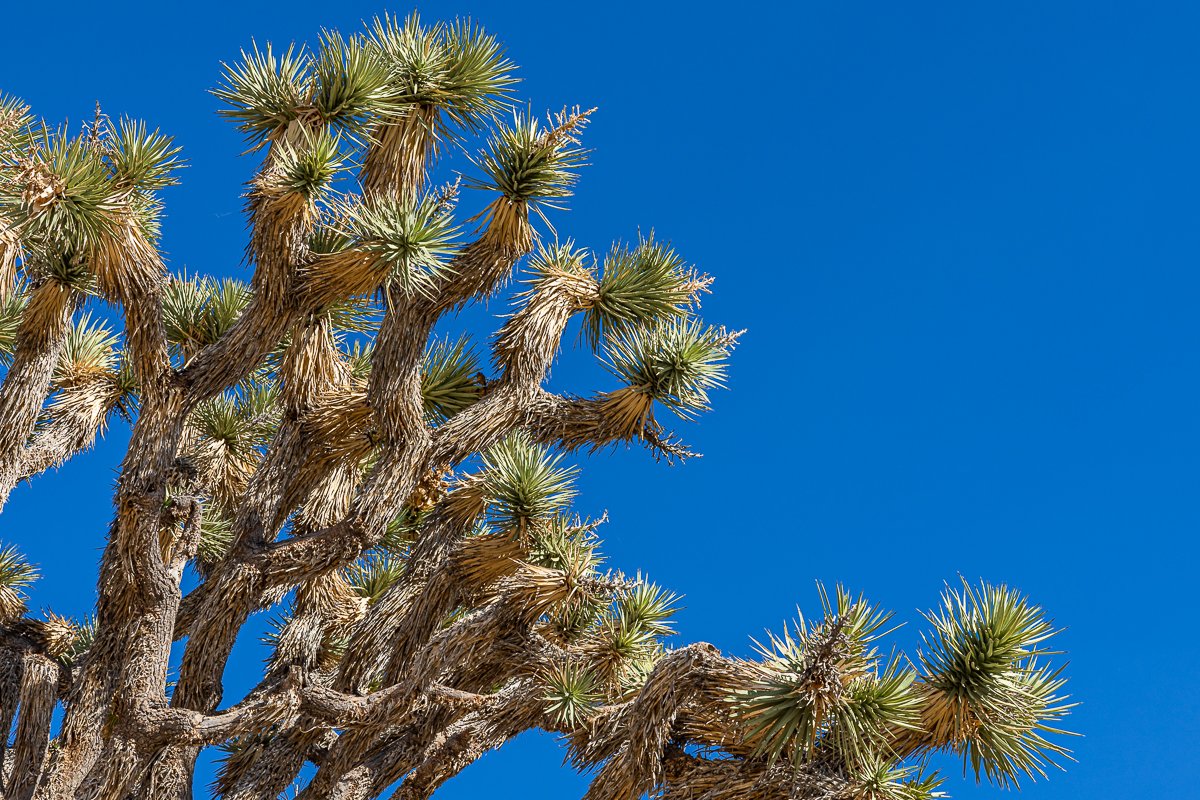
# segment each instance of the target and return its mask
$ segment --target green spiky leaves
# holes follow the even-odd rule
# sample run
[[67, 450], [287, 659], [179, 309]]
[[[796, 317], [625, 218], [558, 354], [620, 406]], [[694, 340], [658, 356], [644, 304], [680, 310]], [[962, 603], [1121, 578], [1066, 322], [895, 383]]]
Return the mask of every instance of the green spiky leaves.
[[0, 163], [7, 163], [16, 158], [29, 146], [33, 133], [34, 120], [26, 103], [20, 99], [0, 92]]
[[945, 748], [961, 754], [977, 775], [1002, 786], [1015, 785], [1020, 776], [1044, 775], [1045, 766], [1068, 751], [1042, 734], [1065, 733], [1053, 726], [1070, 708], [1059, 694], [1065, 682], [1059, 671], [1040, 665], [1039, 659], [1050, 654], [1042, 646], [1054, 631], [1039, 609], [1008, 587], [983, 584], [974, 588], [964, 582], [962, 591], [947, 589], [941, 609], [926, 616], [934, 626], [919, 657], [919, 672], [897, 658], [881, 660], [873, 646], [889, 616], [839, 590], [834, 608], [824, 597], [825, 619], [812, 625], [801, 622], [760, 649], [764, 656], [759, 683], [734, 699], [745, 726], [747, 744], [769, 757], [809, 760], [821, 754], [834, 754], [852, 777], [852, 797], [928, 797], [937, 784], [926, 779], [909, 780], [898, 760]]
[[274, 162], [271, 169], [265, 172], [259, 182], [263, 191], [270, 195], [279, 196], [296, 193], [311, 201], [321, 198], [329, 191], [332, 180], [344, 167], [340, 138], [327, 127], [322, 126], [313, 131], [303, 127], [294, 141], [280, 143], [273, 152]]
[[872, 757], [866, 763], [855, 765], [850, 771], [849, 784], [841, 795], [848, 800], [935, 800], [946, 797], [945, 793], [938, 790], [945, 780], [935, 772], [924, 774], [919, 767], [898, 765], [893, 760], [881, 757]]
[[361, 131], [372, 118], [398, 113], [400, 107], [391, 99], [393, 94], [388, 84], [389, 70], [374, 47], [362, 35], [346, 38], [336, 31], [327, 31], [322, 34], [320, 47], [313, 63], [315, 83], [311, 102], [325, 122], [353, 132]]
[[524, 433], [516, 433], [497, 444], [484, 455], [482, 476], [484, 491], [489, 503], [489, 519], [498, 529], [522, 532], [531, 520], [547, 518], [564, 510], [574, 495], [573, 480], [576, 470], [569, 467], [559, 467], [561, 457], [551, 454], [546, 448], [532, 444]]
[[92, 319], [91, 315], [85, 314], [68, 331], [54, 374], [54, 385], [61, 387], [85, 382], [96, 377], [113, 377], [119, 367], [118, 336], [101, 321]]
[[25, 599], [25, 590], [38, 576], [38, 570], [12, 545], [0, 546], [0, 621], [6, 621], [21, 616], [26, 610]]
[[388, 553], [381, 553], [368, 556], [356, 562], [346, 570], [346, 580], [352, 590], [370, 604], [374, 604], [383, 597], [384, 593], [403, 575], [405, 566], [404, 560]]
[[678, 610], [679, 596], [652, 583], [639, 579], [635, 586], [617, 599], [616, 610], [623, 627], [630, 630], [641, 630], [654, 635], [670, 635], [674, 633], [669, 620]]
[[143, 248], [158, 239], [161, 204], [155, 191], [175, 183], [173, 173], [182, 163], [172, 139], [138, 121], [123, 119], [116, 126], [97, 109], [95, 120], [78, 136], [69, 136], [64, 127], [54, 131], [42, 125], [18, 137], [22, 150], [0, 154], [0, 218], [3, 222], [5, 244], [18, 244], [25, 279], [35, 283], [43, 276], [83, 293], [93, 290], [96, 276], [106, 272], [111, 289], [114, 271], [137, 269], [125, 263], [126, 250], [138, 251], [129, 261], [143, 264], [151, 258]]
[[862, 598], [854, 598], [839, 587], [834, 604], [822, 589], [823, 620], [808, 625], [802, 616], [793, 629], [769, 635], [769, 644], [758, 648], [764, 657], [759, 684], [745, 692], [737, 708], [747, 728], [747, 743], [773, 760], [783, 756], [799, 762], [810, 759], [819, 751], [835, 753], [846, 765], [857, 765], [885, 752], [897, 729], [913, 729], [920, 715], [912, 687], [914, 675], [893, 659], [884, 666], [872, 643], [882, 636], [891, 614], [877, 610]]
[[298, 117], [302, 106], [306, 102], [310, 80], [308, 72], [309, 54], [303, 49], [290, 46], [278, 57], [269, 42], [263, 51], [255, 43], [250, 52], [242, 51], [242, 62], [232, 65], [224, 64], [224, 84], [212, 91], [214, 95], [230, 106], [221, 110], [221, 114], [234, 120], [252, 142], [259, 143], [284, 129], [290, 122]]
[[114, 183], [119, 187], [134, 187], [144, 190], [155, 190], [178, 184], [172, 173], [182, 165], [179, 155], [181, 148], [174, 145], [172, 138], [161, 133], [157, 129], [150, 131], [144, 122], [123, 118], [108, 145]]
[[725, 360], [740, 335], [715, 327], [706, 327], [696, 319], [675, 319], [650, 328], [641, 328], [608, 336], [605, 348], [608, 358], [606, 365], [611, 372], [635, 390], [658, 401], [682, 417], [689, 418], [709, 408], [709, 390], [725, 386]]
[[233, 279], [191, 278], [185, 276], [169, 281], [164, 292], [163, 303], [164, 321], [168, 342], [187, 355], [202, 347], [213, 343], [229, 329], [252, 300], [250, 290], [244, 283]]
[[577, 726], [587, 717], [595, 704], [601, 700], [603, 696], [595, 676], [590, 669], [580, 664], [568, 662], [554, 665], [547, 669], [542, 677], [545, 688], [544, 701], [546, 705], [546, 711], [559, 725], [569, 729]]
[[453, 341], [446, 339], [436, 340], [426, 351], [421, 372], [421, 393], [426, 413], [430, 419], [436, 422], [444, 421], [476, 402], [481, 395], [481, 387], [476, 377], [479, 371], [478, 357], [465, 336]]
[[586, 523], [560, 515], [552, 518], [535, 533], [529, 552], [529, 561], [537, 565], [574, 574], [581, 574], [594, 571], [599, 560], [598, 546], [599, 542], [594, 530], [597, 523]]
[[469, 21], [423, 26], [415, 13], [402, 23], [397, 17], [376, 18], [368, 27], [367, 40], [388, 72], [388, 86], [393, 102], [436, 109], [441, 113], [434, 123], [440, 127], [448, 123], [472, 131], [477, 130], [507, 104], [507, 96], [515, 80], [511, 74], [513, 67], [496, 39]]
[[27, 294], [18, 291], [10, 294], [0, 302], [0, 363], [7, 366], [11, 361], [15, 346], [21, 321], [24, 314], [28, 298]]
[[364, 253], [375, 256], [385, 270], [390, 283], [408, 295], [430, 293], [438, 278], [447, 274], [449, 261], [456, 252], [455, 243], [459, 229], [445, 208], [432, 197], [427, 197], [414, 204], [391, 198], [375, 199], [345, 209], [344, 234]]
[[115, 229], [122, 204], [114, 186], [110, 167], [97, 143], [89, 136], [68, 137], [63, 131], [53, 132], [45, 130], [32, 145], [33, 154], [14, 175], [0, 182], [0, 213], [9, 218], [26, 241], [57, 252], [86, 252]]
[[913, 688], [916, 673], [899, 658], [893, 658], [880, 670], [874, 662], [848, 684], [835, 721], [828, 733], [830, 746], [851, 768], [867, 763], [889, 751], [892, 739], [899, 729], [910, 731], [919, 730], [920, 702]]
[[378, 122], [389, 122], [417, 106], [439, 111], [432, 121], [440, 133], [448, 124], [475, 131], [504, 106], [512, 83], [511, 66], [495, 38], [468, 22], [422, 26], [415, 15], [403, 23], [392, 17], [377, 18], [364, 35], [346, 37], [335, 31], [325, 31], [315, 54], [291, 45], [279, 55], [269, 43], [262, 49], [256, 44], [233, 65], [225, 65], [223, 83], [212, 92], [229, 106], [220, 113], [234, 120], [256, 145], [282, 133], [290, 123], [306, 115], [355, 134], [366, 133]]
[[961, 591], [947, 587], [940, 609], [926, 615], [934, 630], [925, 636], [919, 660], [927, 697], [924, 724], [934, 743], [963, 754], [978, 780], [982, 775], [1000, 786], [1015, 785], [1021, 776], [1045, 775], [1045, 767], [1069, 751], [1043, 734], [1064, 734], [1056, 725], [1072, 707], [1060, 693], [1066, 683], [1060, 671], [1048, 668], [1039, 660], [1054, 653], [1044, 645], [1056, 632], [1041, 610], [1012, 588], [985, 584], [975, 587], [963, 582]]
[[211, 567], [225, 557], [234, 541], [233, 519], [213, 503], [207, 503], [202, 510], [200, 537], [197, 549], [197, 559], [203, 567]]
[[595, 348], [609, 334], [625, 333], [638, 326], [647, 326], [685, 315], [696, 293], [707, 286], [707, 279], [690, 270], [671, 247], [648, 239], [632, 249], [622, 246], [615, 246], [605, 261], [598, 287], [598, 298], [585, 317], [585, 331], [590, 344]]
[[95, 641], [97, 630], [97, 622], [95, 616], [88, 616], [81, 622], [70, 620], [70, 634], [67, 645], [59, 657], [65, 662], [69, 663], [78, 659], [87, 652]]
[[562, 112], [547, 126], [542, 125], [534, 115], [519, 113], [515, 115], [511, 124], [499, 127], [489, 140], [487, 149], [475, 159], [486, 178], [468, 178], [468, 185], [481, 189], [498, 191], [511, 202], [526, 204], [535, 208], [541, 205], [558, 208], [557, 202], [570, 196], [577, 177], [575, 170], [584, 165], [587, 151], [579, 146], [579, 135], [591, 112], [575, 110]]
[[192, 416], [192, 423], [205, 439], [221, 444], [228, 456], [244, 463], [256, 460], [258, 452], [270, 439], [278, 422], [277, 390], [269, 386], [253, 385], [238, 393], [225, 393], [198, 405]]

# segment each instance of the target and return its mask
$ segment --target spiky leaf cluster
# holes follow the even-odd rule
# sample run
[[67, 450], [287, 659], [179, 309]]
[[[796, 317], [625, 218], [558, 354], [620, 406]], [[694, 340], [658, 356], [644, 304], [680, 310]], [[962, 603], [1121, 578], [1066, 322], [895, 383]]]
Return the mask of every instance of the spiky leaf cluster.
[[201, 528], [197, 551], [197, 560], [201, 566], [211, 566], [220, 561], [230, 549], [234, 540], [233, 520], [213, 502], [204, 507], [201, 519]]
[[911, 692], [913, 674], [894, 660], [883, 665], [873, 643], [882, 636], [891, 614], [877, 610], [861, 597], [855, 599], [839, 587], [833, 601], [821, 591], [824, 619], [807, 624], [802, 615], [792, 629], [769, 635], [768, 643], [759, 647], [764, 660], [759, 685], [745, 693], [739, 710], [747, 726], [747, 737], [757, 751], [773, 759], [785, 756], [797, 761], [810, 760], [820, 751], [832, 751], [851, 764], [861, 763], [866, 757], [880, 753], [896, 728], [911, 728], [917, 718], [917, 706]]
[[415, 13], [402, 23], [399, 18], [387, 15], [373, 19], [368, 28], [367, 41], [386, 70], [389, 99], [392, 103], [436, 109], [440, 114], [434, 121], [437, 135], [445, 135], [447, 126], [453, 125], [470, 131], [478, 130], [507, 104], [507, 96], [516, 80], [511, 75], [513, 68], [496, 39], [468, 20], [424, 26]]
[[309, 88], [308, 63], [311, 55], [303, 48], [289, 47], [278, 56], [270, 42], [261, 50], [255, 42], [250, 52], [242, 51], [240, 64], [224, 65], [223, 84], [212, 92], [230, 107], [219, 112], [234, 121], [252, 142], [261, 142], [271, 135], [279, 132], [299, 116]]
[[963, 755], [975, 774], [1001, 786], [1016, 784], [1022, 776], [1046, 775], [1045, 768], [1067, 752], [1063, 746], [1045, 737], [1064, 732], [1056, 725], [1072, 706], [1060, 695], [1065, 683], [1060, 670], [1047, 667], [1042, 660], [1053, 652], [1044, 645], [1056, 632], [1040, 608], [1007, 586], [972, 586], [963, 580], [961, 589], [946, 588], [940, 608], [926, 615], [934, 630], [922, 636], [925, 646], [918, 655], [927, 701], [924, 723], [938, 742]]
[[422, 294], [431, 291], [437, 279], [447, 274], [449, 261], [455, 252], [455, 244], [459, 229], [448, 212], [430, 195], [415, 203], [393, 198], [373, 200], [348, 206], [343, 213], [344, 222], [341, 230], [347, 242], [353, 243], [361, 252], [375, 256], [385, 269], [381, 283], [390, 282], [406, 294]]
[[108, 145], [114, 183], [120, 187], [135, 187], [145, 190], [157, 190], [178, 184], [174, 172], [184, 164], [179, 157], [182, 148], [175, 145], [172, 138], [163, 134], [157, 129], [150, 131], [144, 121], [122, 118]]
[[199, 405], [192, 416], [192, 423], [202, 436], [209, 440], [221, 443], [230, 455], [244, 461], [252, 460], [259, 449], [263, 447], [273, 434], [278, 421], [279, 409], [276, 402], [276, 390], [273, 386], [255, 384], [240, 392], [223, 394]]
[[27, 302], [27, 295], [23, 292], [18, 291], [10, 294], [0, 302], [0, 362], [6, 366], [9, 364], [16, 345], [19, 327]]
[[354, 563], [346, 572], [347, 582], [355, 593], [370, 604], [377, 602], [390, 587], [403, 575], [405, 563], [402, 559], [388, 553], [381, 553], [371, 555]]
[[0, 547], [0, 619], [10, 619], [25, 612], [25, 590], [38, 576], [38, 571], [13, 544]]
[[525, 434], [519, 433], [510, 436], [483, 455], [483, 490], [489, 502], [489, 519], [494, 526], [502, 530], [520, 532], [533, 520], [544, 519], [564, 510], [574, 494], [573, 481], [576, 470], [570, 467], [560, 467], [561, 457], [550, 453], [546, 448], [532, 444]]
[[586, 124], [587, 114], [576, 111], [560, 113], [557, 118], [544, 125], [533, 115], [516, 112], [511, 123], [499, 128], [488, 141], [485, 151], [476, 158], [476, 163], [486, 178], [468, 178], [468, 185], [481, 189], [498, 191], [509, 201], [534, 206], [560, 207], [557, 202], [570, 196], [577, 177], [576, 170], [585, 164], [587, 151], [579, 146], [578, 132]]
[[705, 279], [695, 276], [671, 246], [651, 240], [640, 242], [637, 248], [616, 245], [605, 259], [598, 287], [598, 298], [585, 317], [585, 328], [589, 341], [594, 347], [599, 345], [609, 333], [619, 334], [684, 315], [698, 290], [707, 285]]
[[448, 419], [477, 401], [481, 393], [481, 387], [477, 378], [479, 371], [478, 358], [468, 339], [464, 336], [452, 341], [448, 338], [435, 340], [427, 349], [421, 373], [421, 392], [426, 412], [432, 420], [440, 422]]
[[67, 333], [54, 375], [55, 384], [60, 387], [89, 380], [100, 376], [111, 377], [115, 375], [119, 366], [118, 348], [120, 337], [101, 320], [94, 318], [88, 313], [76, 320]]
[[403, 110], [389, 84], [389, 72], [386, 64], [366, 37], [361, 35], [346, 37], [336, 31], [324, 31], [321, 37], [320, 46], [313, 60], [312, 70], [315, 84], [312, 95], [312, 103], [324, 121], [353, 132], [363, 130], [371, 119], [388, 117]]
[[[147, 242], [156, 242], [161, 205], [155, 191], [174, 184], [173, 174], [183, 163], [171, 138], [136, 121], [123, 118], [115, 127], [98, 109], [95, 121], [74, 137], [65, 129], [36, 125], [9, 103], [0, 105], [0, 112], [11, 124], [4, 136], [14, 148], [0, 156], [0, 220], [5, 220], [6, 235], [19, 242], [27, 275], [46, 274], [63, 284], [83, 289], [93, 265], [115, 240], [133, 230]], [[62, 275], [63, 270], [81, 272], [69, 277]]]
[[323, 198], [330, 190], [332, 181], [346, 166], [340, 138], [327, 127], [323, 126], [313, 130], [302, 127], [294, 140], [280, 143], [273, 151], [274, 162], [270, 171], [266, 172], [260, 180], [261, 189], [268, 195], [280, 196], [295, 193], [311, 201]]
[[546, 712], [550, 714], [557, 724], [568, 727], [575, 727], [585, 719], [592, 708], [603, 696], [596, 677], [586, 665], [568, 662], [551, 666], [544, 674]]
[[163, 317], [168, 341], [183, 352], [190, 352], [215, 342], [232, 327], [251, 300], [250, 290], [244, 283], [230, 278], [218, 279], [194, 276], [190, 279], [186, 275], [169, 281], [163, 296]]
[[697, 319], [675, 319], [649, 328], [640, 328], [608, 336], [606, 342], [607, 366], [611, 372], [633, 389], [658, 401], [682, 417], [691, 417], [709, 408], [709, 391], [724, 386], [726, 375], [725, 361], [738, 335], [716, 327], [706, 327]]

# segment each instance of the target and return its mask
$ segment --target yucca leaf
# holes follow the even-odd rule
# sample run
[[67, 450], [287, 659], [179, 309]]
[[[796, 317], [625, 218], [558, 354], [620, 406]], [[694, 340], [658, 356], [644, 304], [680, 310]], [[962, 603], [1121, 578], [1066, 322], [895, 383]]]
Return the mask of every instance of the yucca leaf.
[[576, 470], [571, 467], [560, 467], [561, 456], [551, 454], [548, 449], [531, 443], [525, 433], [519, 432], [509, 436], [484, 454], [482, 475], [484, 491], [489, 501], [489, 520], [500, 530], [521, 531], [529, 520], [549, 517], [563, 510], [574, 496], [573, 481]]
[[271, 169], [260, 179], [261, 188], [269, 194], [282, 195], [294, 192], [314, 201], [326, 195], [334, 178], [345, 168], [345, 160], [341, 150], [341, 138], [324, 125], [315, 130], [304, 128], [295, 141], [278, 144], [274, 152], [274, 162]]
[[587, 151], [579, 146], [579, 133], [586, 124], [589, 113], [577, 110], [560, 113], [547, 127], [540, 124], [537, 118], [527, 113], [515, 113], [511, 123], [499, 126], [488, 141], [486, 150], [473, 159], [485, 176], [480, 178], [468, 177], [467, 184], [473, 188], [497, 191], [510, 201], [559, 208], [558, 202], [570, 196], [577, 177], [576, 170], [585, 164]]
[[25, 612], [25, 589], [38, 578], [38, 571], [14, 545], [0, 546], [0, 620], [8, 620], [19, 616]]
[[595, 348], [609, 332], [620, 333], [639, 326], [644, 327], [685, 315], [696, 291], [708, 284], [688, 268], [671, 247], [648, 239], [633, 249], [616, 245], [605, 260], [598, 288], [598, 300], [585, 316], [585, 330], [590, 344]]
[[389, 70], [380, 58], [377, 49], [368, 45], [364, 39], [358, 36], [346, 38], [336, 31], [324, 31], [322, 35], [320, 45], [313, 63], [315, 81], [313, 104], [326, 122], [355, 133], [365, 132], [367, 124], [382, 115], [393, 115], [401, 110], [391, 101], [388, 84]]
[[369, 605], [377, 602], [383, 595], [404, 573], [405, 561], [397, 556], [385, 553], [368, 556], [355, 562], [345, 571], [347, 582], [355, 593], [367, 600]]
[[109, 145], [109, 158], [113, 172], [113, 179], [117, 186], [137, 188], [143, 190], [156, 190], [179, 183], [171, 174], [184, 163], [178, 158], [182, 148], [175, 146], [171, 137], [161, 134], [159, 130], [149, 131], [144, 122], [122, 117]]
[[305, 49], [291, 45], [278, 57], [269, 42], [262, 51], [255, 42], [250, 52], [242, 51], [242, 61], [233, 65], [224, 64], [223, 84], [211, 92], [230, 106], [220, 111], [222, 115], [234, 120], [252, 142], [260, 143], [298, 117], [301, 106], [307, 102], [310, 56]]
[[459, 230], [450, 216], [433, 197], [429, 196], [414, 204], [395, 198], [375, 198], [345, 209], [342, 231], [363, 252], [376, 255], [387, 268], [390, 280], [405, 294], [429, 293], [437, 277], [447, 274], [449, 261], [456, 252], [455, 244]]
[[546, 705], [546, 711], [558, 724], [571, 729], [579, 724], [589, 713], [594, 705], [603, 698], [595, 675], [585, 666], [575, 663], [567, 662], [553, 665], [544, 671], [542, 679], [545, 686], [544, 701]]
[[727, 332], [724, 328], [706, 327], [698, 320], [675, 319], [650, 328], [640, 328], [608, 336], [605, 345], [607, 369], [631, 387], [650, 396], [682, 417], [691, 417], [709, 408], [708, 391], [724, 386], [726, 373], [725, 362], [739, 334]]
[[467, 337], [463, 336], [456, 340], [444, 339], [437, 340], [427, 348], [421, 372], [421, 393], [426, 413], [432, 420], [439, 422], [444, 421], [473, 404], [479, 399], [482, 389], [476, 377], [479, 372], [478, 358]]

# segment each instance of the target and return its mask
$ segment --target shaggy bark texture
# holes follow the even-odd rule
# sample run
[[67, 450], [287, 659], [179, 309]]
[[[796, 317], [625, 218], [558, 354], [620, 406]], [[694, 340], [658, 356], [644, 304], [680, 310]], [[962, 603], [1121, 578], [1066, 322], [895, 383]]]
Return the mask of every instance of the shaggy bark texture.
[[[601, 565], [595, 521], [574, 515], [571, 457], [631, 445], [669, 463], [693, 455], [660, 421], [671, 413], [688, 420], [705, 411], [738, 334], [700, 323], [696, 303], [711, 283], [662, 242], [644, 238], [597, 256], [548, 231], [545, 215], [567, 198], [586, 155], [579, 140], [592, 112], [568, 109], [544, 121], [512, 110], [512, 67], [493, 38], [471, 24], [381, 18], [353, 37], [325, 32], [312, 50], [250, 50], [215, 92], [251, 143], [259, 167], [247, 186], [250, 282], [170, 274], [157, 247], [159, 196], [180, 161], [170, 139], [136, 122], [97, 118], [78, 136], [43, 126], [18, 100], [0, 99], [0, 348], [7, 370], [0, 392], [0, 507], [15, 486], [89, 448], [114, 414], [132, 425], [99, 570], [95, 617], [81, 622], [25, 609], [33, 568], [11, 547], [0, 553], [0, 797], [10, 800], [181, 800], [192, 797], [196, 756], [207, 746], [224, 751], [214, 795], [249, 800], [296, 790], [303, 799], [425, 798], [484, 754], [530, 729], [561, 733], [575, 766], [592, 774], [587, 800], [665, 798], [917, 798], [937, 795], [924, 759], [941, 750], [963, 755], [979, 775], [1006, 786], [1064, 754], [1049, 726], [1066, 712], [1060, 675], [1038, 661], [1053, 630], [1038, 609], [1006, 586], [948, 589], [917, 663], [877, 654], [887, 615], [844, 591], [822, 596], [822, 615], [771, 638], [752, 659], [729, 658], [708, 644], [670, 647], [674, 594]], [[269, 664], [246, 697], [225, 698], [221, 678], [248, 617], [269, 608], [276, 616]], [[557, 394], [544, 386], [565, 334], [577, 323], [581, 345], [603, 361], [615, 385], [590, 395]], [[434, 335], [462, 306], [496, 296], [518, 275], [520, 282], [484, 363], [468, 340]], [[435, 186], [446, 159], [465, 149], [470, 209], [458, 211], [459, 181]], [[167, 670], [172, 644], [186, 637], [177, 676]], [[200, 580], [186, 595], [180, 583], [190, 569]], [[316, 774], [301, 787], [296, 778], [307, 762]]]

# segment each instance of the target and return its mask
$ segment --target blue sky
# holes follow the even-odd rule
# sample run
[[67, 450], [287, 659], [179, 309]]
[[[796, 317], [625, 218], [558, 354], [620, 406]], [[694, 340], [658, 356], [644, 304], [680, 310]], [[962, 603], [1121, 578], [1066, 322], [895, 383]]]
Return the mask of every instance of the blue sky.
[[[814, 581], [845, 582], [911, 622], [895, 639], [911, 646], [924, 610], [956, 574], [1017, 585], [1064, 625], [1072, 692], [1083, 703], [1071, 719], [1078, 765], [1024, 789], [1026, 798], [1186, 796], [1192, 788], [1190, 732], [1200, 724], [1195, 686], [1196, 640], [1182, 623], [1197, 606], [1191, 591], [1200, 461], [1197, 295], [1200, 105], [1195, 37], [1200, 9], [1189, 3], [867, 3], [842, 1], [789, 4], [425, 3], [426, 18], [470, 15], [506, 40], [533, 109], [600, 106], [586, 141], [595, 151], [568, 212], [553, 215], [557, 231], [599, 251], [652, 228], [718, 281], [703, 310], [709, 320], [748, 330], [712, 414], [680, 430], [706, 457], [671, 469], [634, 450], [582, 461], [580, 511], [610, 514], [605, 550], [614, 566], [639, 569], [686, 596], [680, 636], [744, 655], [752, 637], [817, 604]], [[236, 132], [214, 114], [218, 66], [252, 41], [311, 40], [322, 25], [353, 31], [361, 19], [391, 8], [373, 3], [104, 4], [65, 2], [7, 8], [2, 90], [24, 97], [45, 118], [80, 123], [99, 99], [108, 113], [137, 115], [175, 135], [192, 165], [166, 197], [165, 243], [173, 268], [244, 276], [240, 188], [252, 168]], [[0, 538], [18, 543], [45, 570], [32, 604], [79, 616], [91, 611], [96, 561], [111, 512], [110, 491], [126, 433], [118, 426], [96, 450], [16, 491], [0, 524]], [[473, 767], [438, 796], [558, 798], [583, 794], [551, 737], [531, 735]], [[584, 392], [604, 379], [581, 351], [567, 351], [554, 382]], [[226, 676], [230, 694], [253, 683], [262, 653], [252, 641], [240, 648]], [[997, 793], [960, 779], [954, 766], [946, 790], [963, 799]], [[502, 305], [464, 314], [462, 326], [485, 331]]]

